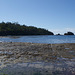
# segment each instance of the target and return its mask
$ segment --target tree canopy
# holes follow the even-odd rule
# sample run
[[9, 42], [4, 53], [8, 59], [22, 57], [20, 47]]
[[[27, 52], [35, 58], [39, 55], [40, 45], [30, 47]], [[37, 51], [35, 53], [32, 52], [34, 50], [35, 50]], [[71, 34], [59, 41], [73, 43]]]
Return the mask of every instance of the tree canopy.
[[74, 35], [74, 33], [72, 32], [66, 32], [68, 33], [64, 33], [64, 35]]
[[11, 35], [54, 35], [53, 32], [51, 32], [45, 29], [41, 28], [39, 28], [32, 26], [21, 25], [17, 23], [5, 22], [7, 23], [3, 22], [1, 23], [0, 24], [0, 36]]

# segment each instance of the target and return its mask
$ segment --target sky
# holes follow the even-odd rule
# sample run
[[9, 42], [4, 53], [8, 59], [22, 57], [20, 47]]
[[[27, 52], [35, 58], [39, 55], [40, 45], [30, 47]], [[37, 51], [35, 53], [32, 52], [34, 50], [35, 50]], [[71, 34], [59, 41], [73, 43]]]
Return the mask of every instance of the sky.
[[18, 22], [20, 24], [24, 24], [28, 26], [34, 26], [40, 28], [44, 28], [56, 34], [59, 33], [64, 34], [66, 32], [70, 31], [74, 33], [75, 33], [75, 0], [0, 0], [0, 22], [4, 21], [5, 22]]

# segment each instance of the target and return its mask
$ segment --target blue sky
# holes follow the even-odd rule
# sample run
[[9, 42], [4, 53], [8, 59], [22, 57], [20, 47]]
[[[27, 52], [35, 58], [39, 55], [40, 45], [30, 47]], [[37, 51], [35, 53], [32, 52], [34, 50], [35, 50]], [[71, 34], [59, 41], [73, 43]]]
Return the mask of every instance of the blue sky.
[[71, 31], [75, 33], [75, 0], [0, 0], [0, 22], [4, 21], [5, 22], [17, 22], [21, 24], [25, 24], [25, 25], [38, 27], [48, 29], [50, 31], [54, 32], [56, 35], [56, 33], [60, 33], [62, 34], [68, 31]]

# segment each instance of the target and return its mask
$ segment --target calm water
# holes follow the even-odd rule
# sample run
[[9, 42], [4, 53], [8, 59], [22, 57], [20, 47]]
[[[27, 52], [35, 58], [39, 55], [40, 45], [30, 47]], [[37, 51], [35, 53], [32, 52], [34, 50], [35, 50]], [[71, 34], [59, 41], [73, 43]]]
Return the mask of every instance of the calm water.
[[71, 62], [65, 61], [67, 62], [60, 62], [62, 61], [53, 63], [47, 62], [49, 63], [40, 62], [26, 63], [21, 63], [10, 65], [8, 65], [8, 66], [1, 69], [0, 71], [0, 75], [75, 75], [75, 62]]
[[0, 41], [5, 42], [25, 42], [38, 43], [75, 43], [75, 35], [69, 36], [71, 35], [67, 36], [59, 36], [45, 35], [39, 35], [41, 36], [37, 35], [39, 36], [12, 36], [4, 37], [0, 37]]
[[37, 35], [39, 36], [12, 36], [4, 37], [0, 37], [0, 41], [5, 42], [25, 42], [38, 43], [75, 43], [75, 35], [71, 36], [58, 36], [44, 35], [39, 35], [41, 36]]

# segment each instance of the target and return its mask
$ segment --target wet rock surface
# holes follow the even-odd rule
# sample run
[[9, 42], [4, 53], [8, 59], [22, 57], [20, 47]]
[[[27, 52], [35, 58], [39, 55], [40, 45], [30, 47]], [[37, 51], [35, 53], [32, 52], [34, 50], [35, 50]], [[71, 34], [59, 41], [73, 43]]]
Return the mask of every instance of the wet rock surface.
[[72, 44], [44, 44], [30, 43], [22, 43], [18, 42], [20, 43], [14, 42], [8, 42], [4, 43], [0, 43], [0, 57], [4, 57], [5, 58], [0, 58], [1, 61], [6, 60], [3, 62], [6, 62], [8, 60], [9, 63], [16, 62], [14, 63], [21, 62], [26, 62], [39, 61], [43, 61], [47, 62], [52, 61], [59, 60], [59, 58], [61, 58], [65, 60], [68, 59], [69, 60], [75, 58], [75, 44], [74, 43]]
[[[18, 71], [20, 71], [21, 72], [20, 70], [22, 68], [22, 69], [27, 68], [27, 66], [24, 67], [23, 63], [27, 63], [27, 64], [30, 63], [30, 64], [28, 65], [28, 70], [30, 67], [33, 68], [33, 69], [36, 68], [37, 71], [39, 71], [38, 73], [40, 73], [40, 74], [32, 74], [32, 75], [47, 75], [47, 74], [51, 74], [54, 75], [55, 74], [55, 75], [66, 75], [66, 73], [70, 73], [68, 75], [70, 74], [71, 75], [75, 74], [75, 67], [74, 66], [75, 66], [75, 43], [65, 43], [65, 44], [38, 44], [38, 43], [22, 43], [22, 42], [18, 42], [18, 43], [17, 42], [0, 42], [0, 63], [1, 65], [0, 66], [2, 68], [5, 69], [5, 66], [6, 68], [10, 69], [10, 67], [12, 67], [12, 70], [15, 70], [13, 69], [15, 67], [15, 69], [20, 67], [20, 69], [18, 71], [16, 71], [17, 72], [17, 74], [14, 75], [20, 75], [18, 74]], [[5, 65], [10, 65], [10, 64], [17, 64], [17, 67], [14, 66], [13, 67], [11, 66], [9, 67]], [[36, 63], [36, 64], [34, 62], [41, 62], [41, 64], [38, 64]], [[8, 73], [11, 71], [7, 70], [5, 73], [7, 74], [7, 71], [8, 71]], [[20, 62], [22, 65], [18, 65]], [[44, 65], [42, 66], [42, 63], [44, 63]], [[61, 72], [62, 74], [57, 74]], [[30, 72], [32, 72], [32, 68]], [[41, 73], [41, 69], [43, 69]], [[0, 71], [5, 72], [3, 70]], [[44, 70], [45, 70], [45, 73], [44, 73]], [[41, 65], [42, 67], [40, 67]], [[25, 75], [25, 74], [22, 74]], [[30, 65], [32, 65], [30, 66]], [[45, 65], [47, 65], [45, 66]], [[38, 66], [36, 67], [36, 66]], [[60, 71], [60, 70], [62, 70]], [[32, 63], [32, 64], [31, 64]], [[23, 65], [23, 66], [22, 66]], [[32, 66], [32, 67], [31, 66]], [[49, 66], [49, 67], [48, 66]], [[3, 67], [4, 67], [4, 68]], [[38, 67], [39, 67], [39, 68]], [[51, 68], [52, 67], [52, 68]], [[37, 68], [38, 68], [38, 69]], [[53, 69], [54, 69], [54, 70]], [[34, 70], [33, 70], [34, 71]], [[26, 71], [27, 72], [27, 71]], [[36, 72], [36, 71], [35, 71]], [[20, 74], [21, 75], [21, 74]], [[30, 75], [30, 74], [29, 75]]]

